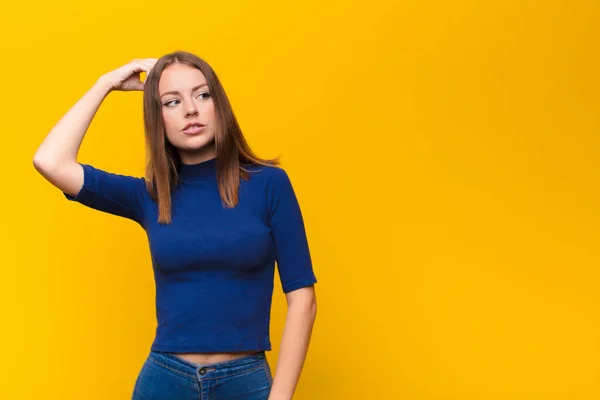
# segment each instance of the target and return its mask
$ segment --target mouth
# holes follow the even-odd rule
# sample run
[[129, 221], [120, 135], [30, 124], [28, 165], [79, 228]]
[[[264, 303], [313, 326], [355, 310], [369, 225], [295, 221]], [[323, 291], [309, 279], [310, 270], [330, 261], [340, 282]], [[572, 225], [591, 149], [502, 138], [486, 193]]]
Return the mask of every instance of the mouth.
[[183, 133], [188, 134], [195, 134], [203, 131], [206, 125], [198, 123], [192, 123], [194, 124], [189, 124], [183, 129]]

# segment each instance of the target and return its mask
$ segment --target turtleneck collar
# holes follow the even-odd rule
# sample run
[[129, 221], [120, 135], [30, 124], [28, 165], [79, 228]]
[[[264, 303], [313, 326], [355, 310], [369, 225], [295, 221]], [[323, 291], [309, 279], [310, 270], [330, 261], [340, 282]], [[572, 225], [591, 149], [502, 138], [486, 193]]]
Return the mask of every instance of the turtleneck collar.
[[179, 167], [179, 180], [184, 181], [203, 180], [205, 179], [216, 178], [216, 157], [199, 163], [191, 164], [187, 164], [181, 163]]

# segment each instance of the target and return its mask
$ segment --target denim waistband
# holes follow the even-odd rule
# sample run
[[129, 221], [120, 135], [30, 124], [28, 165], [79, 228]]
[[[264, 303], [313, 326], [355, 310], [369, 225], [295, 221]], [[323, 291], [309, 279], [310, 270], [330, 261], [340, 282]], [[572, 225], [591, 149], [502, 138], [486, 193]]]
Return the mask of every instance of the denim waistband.
[[149, 358], [152, 361], [169, 369], [192, 378], [203, 379], [216, 379], [248, 372], [263, 367], [263, 364], [266, 360], [266, 355], [264, 350], [257, 353], [232, 360], [221, 362], [206, 364], [196, 364], [188, 361], [172, 353], [164, 352], [150, 351]]

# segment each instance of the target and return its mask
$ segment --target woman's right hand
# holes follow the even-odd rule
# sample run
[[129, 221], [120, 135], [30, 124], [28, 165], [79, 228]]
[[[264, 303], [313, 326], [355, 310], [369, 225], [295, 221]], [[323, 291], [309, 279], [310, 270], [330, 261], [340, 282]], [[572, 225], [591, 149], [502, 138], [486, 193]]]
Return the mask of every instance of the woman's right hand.
[[157, 60], [154, 58], [147, 58], [145, 59], [135, 59], [128, 63], [112, 71], [102, 75], [101, 79], [107, 82], [110, 86], [112, 90], [127, 91], [144, 90], [144, 83], [140, 79], [140, 73], [145, 72], [147, 77]]

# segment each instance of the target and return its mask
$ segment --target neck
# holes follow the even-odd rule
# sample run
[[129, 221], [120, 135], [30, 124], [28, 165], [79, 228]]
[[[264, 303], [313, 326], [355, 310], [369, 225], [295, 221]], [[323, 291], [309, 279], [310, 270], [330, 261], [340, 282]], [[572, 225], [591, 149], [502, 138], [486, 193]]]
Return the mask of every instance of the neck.
[[178, 171], [179, 181], [183, 182], [196, 181], [212, 181], [216, 180], [217, 168], [216, 169], [217, 157], [212, 158], [204, 161], [193, 163], [181, 163]]
[[214, 142], [198, 150], [194, 150], [192, 151], [183, 149], [179, 149], [179, 153], [182, 164], [198, 164], [212, 159], [216, 157], [216, 151], [215, 147]]

